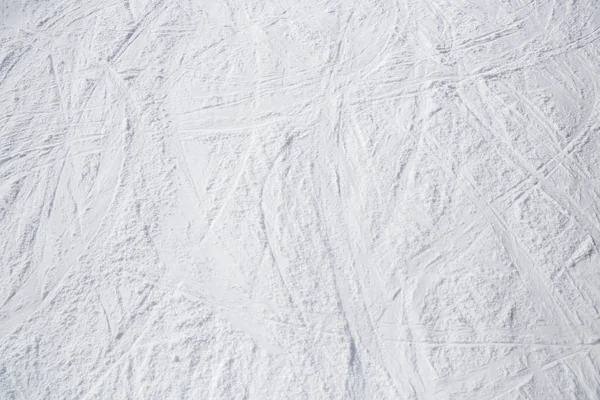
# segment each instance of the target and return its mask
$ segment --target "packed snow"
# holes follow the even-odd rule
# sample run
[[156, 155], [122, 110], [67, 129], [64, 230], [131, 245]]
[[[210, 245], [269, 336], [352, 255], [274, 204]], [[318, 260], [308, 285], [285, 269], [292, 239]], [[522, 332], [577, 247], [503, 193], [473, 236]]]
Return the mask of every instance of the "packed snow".
[[600, 399], [600, 2], [596, 0], [172, 0], [75, 1], [71, 0], [2, 0], [0, 10], [0, 399], [375, 399], [509, 400]]

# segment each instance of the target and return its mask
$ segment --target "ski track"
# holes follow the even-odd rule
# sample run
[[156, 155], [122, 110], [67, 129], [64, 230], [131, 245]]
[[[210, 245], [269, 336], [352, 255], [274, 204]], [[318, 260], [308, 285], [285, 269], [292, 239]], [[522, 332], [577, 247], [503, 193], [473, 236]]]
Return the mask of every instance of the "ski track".
[[99, 2], [5, 0], [0, 7], [0, 343], [0, 399], [540, 399], [600, 399], [600, 145], [600, 3], [593, 0], [477, 0], [255, 1], [132, 0]]

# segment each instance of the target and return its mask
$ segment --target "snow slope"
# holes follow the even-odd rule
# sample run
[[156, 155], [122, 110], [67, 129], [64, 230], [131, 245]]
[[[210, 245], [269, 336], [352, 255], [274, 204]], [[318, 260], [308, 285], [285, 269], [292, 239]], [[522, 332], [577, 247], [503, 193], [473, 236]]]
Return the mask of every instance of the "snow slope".
[[320, 0], [26, 1], [3, 0], [0, 9], [0, 399], [600, 399], [600, 111], [600, 3], [596, 0]]

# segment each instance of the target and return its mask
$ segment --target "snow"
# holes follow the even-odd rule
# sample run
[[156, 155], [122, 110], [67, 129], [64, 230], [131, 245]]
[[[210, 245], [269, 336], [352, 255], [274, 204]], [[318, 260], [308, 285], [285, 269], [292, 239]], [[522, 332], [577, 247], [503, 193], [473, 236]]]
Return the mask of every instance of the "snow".
[[88, 1], [4, 0], [0, 10], [0, 399], [600, 399], [600, 105], [600, 3], [595, 0], [363, 0]]

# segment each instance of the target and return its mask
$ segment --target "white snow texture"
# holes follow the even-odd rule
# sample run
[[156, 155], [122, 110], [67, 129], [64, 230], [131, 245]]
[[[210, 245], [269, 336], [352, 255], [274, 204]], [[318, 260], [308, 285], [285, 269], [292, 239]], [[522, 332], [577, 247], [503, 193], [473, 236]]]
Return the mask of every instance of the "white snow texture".
[[600, 399], [600, 0], [81, 0], [2, 0], [0, 10], [0, 399], [396, 399], [525, 400]]

